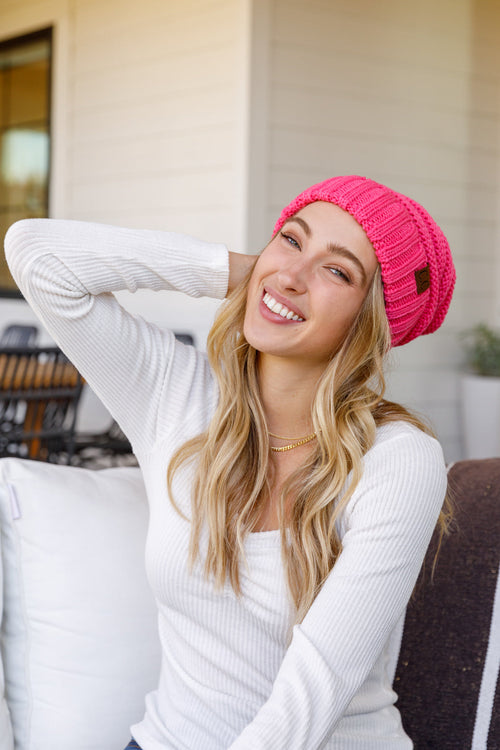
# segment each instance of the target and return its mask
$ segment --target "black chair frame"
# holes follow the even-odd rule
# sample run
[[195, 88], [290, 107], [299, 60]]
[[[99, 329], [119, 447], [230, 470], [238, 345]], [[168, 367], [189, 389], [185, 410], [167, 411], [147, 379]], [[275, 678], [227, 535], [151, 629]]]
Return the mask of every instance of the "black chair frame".
[[83, 386], [83, 378], [58, 347], [5, 347], [0, 350], [0, 457], [12, 456], [59, 463], [69, 462], [74, 450], [76, 414]]

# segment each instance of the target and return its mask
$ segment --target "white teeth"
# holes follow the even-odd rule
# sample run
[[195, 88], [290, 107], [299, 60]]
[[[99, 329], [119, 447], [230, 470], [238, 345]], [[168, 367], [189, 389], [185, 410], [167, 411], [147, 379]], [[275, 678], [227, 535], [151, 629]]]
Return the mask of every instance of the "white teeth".
[[299, 316], [289, 309], [284, 305], [276, 301], [270, 294], [266, 292], [263, 298], [265, 305], [273, 312], [287, 319], [295, 321], [303, 321], [304, 319]]

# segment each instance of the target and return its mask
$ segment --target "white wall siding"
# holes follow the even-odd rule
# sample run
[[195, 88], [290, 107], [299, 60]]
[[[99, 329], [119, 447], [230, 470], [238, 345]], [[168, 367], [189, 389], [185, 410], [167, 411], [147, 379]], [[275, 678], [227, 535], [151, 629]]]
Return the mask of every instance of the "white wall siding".
[[254, 242], [264, 242], [282, 206], [305, 186], [335, 174], [357, 173], [371, 176], [420, 201], [432, 213], [448, 235], [456, 261], [458, 281], [449, 317], [438, 335], [423, 338], [394, 352], [389, 394], [430, 417], [444, 445], [447, 458], [453, 460], [462, 456], [458, 375], [464, 360], [457, 333], [480, 319], [492, 321], [497, 300], [499, 245], [499, 228], [500, 6], [487, 0], [423, 0], [419, 3], [327, 0], [274, 0], [270, 17], [270, 82], [266, 105], [269, 109], [268, 169], [262, 180], [261, 193], [268, 196], [267, 207], [260, 212], [260, 226], [254, 229]]
[[[2, 0], [0, 7], [0, 37], [8, 38], [54, 24], [53, 156], [51, 190], [51, 216], [185, 232], [238, 247], [242, 240], [242, 208], [245, 186], [241, 135], [248, 61], [245, 56], [245, 3], [223, 0], [146, 0], [140, 3], [129, 0]], [[179, 295], [140, 294], [120, 296], [123, 305], [159, 323], [193, 331], [201, 348], [218, 303], [209, 300], [189, 301]], [[0, 302], [3, 319], [25, 318], [24, 302]]]
[[70, 213], [76, 217], [134, 221], [135, 225], [157, 225], [194, 231], [190, 213], [197, 215], [196, 225], [202, 230], [199, 214], [215, 211], [222, 222], [218, 235], [223, 231], [230, 241], [237, 232], [234, 222], [235, 201], [238, 197], [239, 163], [237, 131], [240, 125], [235, 102], [239, 71], [237, 63], [237, 6], [229, 0], [216, 2], [148, 2], [145, 7], [129, 1], [103, 3], [98, 0], [81, 0], [76, 4], [71, 108], [72, 142]]

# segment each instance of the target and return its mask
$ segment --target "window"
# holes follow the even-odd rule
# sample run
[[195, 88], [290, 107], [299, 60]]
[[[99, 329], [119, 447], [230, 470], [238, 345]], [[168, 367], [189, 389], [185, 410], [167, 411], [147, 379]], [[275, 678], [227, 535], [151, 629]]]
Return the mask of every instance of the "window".
[[3, 239], [8, 228], [14, 221], [23, 218], [43, 217], [48, 216], [50, 152], [50, 92], [52, 45], [52, 29], [42, 31], [0, 43], [0, 236], [1, 242], [0, 263], [0, 296], [21, 296], [8, 270], [3, 250]]

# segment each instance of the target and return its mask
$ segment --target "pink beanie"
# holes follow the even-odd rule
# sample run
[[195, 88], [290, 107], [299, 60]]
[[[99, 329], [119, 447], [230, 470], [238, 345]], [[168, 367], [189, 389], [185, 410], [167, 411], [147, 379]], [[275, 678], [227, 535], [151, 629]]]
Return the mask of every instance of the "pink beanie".
[[422, 334], [432, 333], [441, 325], [449, 308], [456, 276], [448, 242], [440, 228], [422, 206], [407, 197], [365, 177], [355, 176], [343, 176], [332, 178], [308, 188], [294, 199], [282, 212], [274, 228], [274, 234], [280, 229], [287, 219], [312, 202], [319, 201], [334, 203], [352, 215], [365, 231], [373, 246], [381, 267], [386, 311], [390, 326], [393, 346], [402, 345]]

